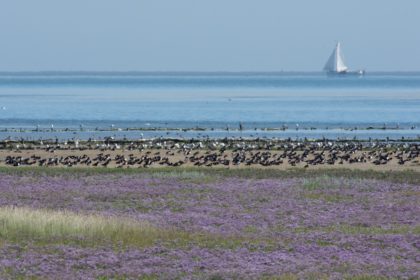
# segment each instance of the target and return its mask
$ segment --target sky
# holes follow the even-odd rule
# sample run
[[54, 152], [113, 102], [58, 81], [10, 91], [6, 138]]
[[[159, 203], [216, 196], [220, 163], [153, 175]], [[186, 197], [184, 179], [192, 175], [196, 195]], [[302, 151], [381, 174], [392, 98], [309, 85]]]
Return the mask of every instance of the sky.
[[354, 0], [350, 1], [332, 0], [128, 0], [2, 0], [0, 4], [0, 71], [321, 71], [337, 41], [341, 41], [345, 60], [350, 69], [365, 69], [369, 71], [420, 71], [420, 0]]

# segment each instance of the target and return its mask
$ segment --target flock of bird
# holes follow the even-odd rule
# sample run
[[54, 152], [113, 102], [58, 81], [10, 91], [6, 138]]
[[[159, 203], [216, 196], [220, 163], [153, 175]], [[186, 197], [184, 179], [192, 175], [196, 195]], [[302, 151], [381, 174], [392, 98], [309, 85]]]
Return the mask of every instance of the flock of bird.
[[[258, 139], [243, 141], [229, 139], [202, 141], [179, 141], [158, 139], [154, 140], [124, 143], [126, 142], [110, 141], [100, 143], [80, 142], [47, 144], [41, 143], [37, 145], [19, 144], [14, 143], [12, 150], [10, 145], [4, 158], [0, 159], [7, 166], [61, 166], [116, 167], [120, 168], [135, 167], [142, 168], [154, 166], [227, 166], [278, 166], [282, 165], [307, 167], [321, 165], [331, 165], [354, 164], [360, 163], [376, 165], [385, 165], [393, 161], [400, 165], [420, 166], [419, 160], [420, 154], [420, 144], [416, 143], [363, 142], [306, 141], [300, 142], [289, 140], [267, 140]], [[0, 145], [0, 150], [6, 151], [6, 147]], [[25, 151], [25, 155], [21, 154]]]

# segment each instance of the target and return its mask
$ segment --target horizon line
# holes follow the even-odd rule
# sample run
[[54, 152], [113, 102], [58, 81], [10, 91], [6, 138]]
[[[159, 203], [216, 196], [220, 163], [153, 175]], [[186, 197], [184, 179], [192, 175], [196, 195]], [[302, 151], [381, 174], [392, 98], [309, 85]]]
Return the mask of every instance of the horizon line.
[[[200, 70], [196, 71], [186, 70], [178, 71], [180, 70], [171, 71], [173, 70], [154, 70], [150, 71], [146, 70], [79, 70], [28, 70], [10, 71], [6, 71], [0, 70], [0, 75], [28, 74], [88, 74], [211, 74], [279, 74], [321, 74], [326, 72], [321, 70], [317, 71], [277, 70], [267, 71], [258, 70], [256, 71], [241, 70], [237, 71], [216, 70], [210, 71]], [[373, 70], [371, 71], [367, 71], [367, 73], [378, 74], [420, 74], [420, 70], [408, 70], [410, 71], [402, 70]]]

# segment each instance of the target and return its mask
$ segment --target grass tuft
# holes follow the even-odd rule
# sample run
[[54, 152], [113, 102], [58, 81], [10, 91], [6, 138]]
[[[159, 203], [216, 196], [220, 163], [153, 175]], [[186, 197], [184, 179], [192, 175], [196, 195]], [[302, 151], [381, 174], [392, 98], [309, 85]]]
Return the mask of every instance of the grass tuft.
[[141, 222], [125, 218], [107, 217], [96, 215], [86, 215], [78, 214], [66, 211], [57, 211], [10, 207], [2, 207], [0, 210], [0, 239], [14, 242], [29, 241], [33, 241], [41, 243], [58, 243], [62, 244], [75, 243], [83, 245], [89, 245], [110, 244], [133, 245], [143, 247], [152, 245], [159, 239], [177, 238], [181, 234], [177, 232], [167, 231], [158, 229], [145, 222]]
[[55, 244], [74, 244], [87, 247], [106, 246], [111, 245], [116, 248], [132, 246], [140, 248], [163, 244], [174, 248], [196, 246], [206, 248], [223, 248], [232, 249], [239, 248], [246, 244], [259, 244], [267, 241], [249, 239], [238, 236], [221, 236], [204, 232], [193, 233], [172, 229], [163, 229], [155, 227], [146, 222], [141, 222], [132, 219], [117, 217], [108, 217], [97, 215], [87, 215], [64, 211], [56, 211], [40, 209], [9, 207], [0, 207], [0, 242], [24, 243], [32, 242], [38, 245]]

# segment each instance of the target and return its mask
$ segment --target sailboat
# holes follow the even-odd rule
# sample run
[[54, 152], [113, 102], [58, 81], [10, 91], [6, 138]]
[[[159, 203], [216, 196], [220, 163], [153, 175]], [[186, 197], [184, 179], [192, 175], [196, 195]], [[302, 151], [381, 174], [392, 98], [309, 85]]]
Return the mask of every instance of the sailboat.
[[342, 55], [341, 46], [340, 42], [338, 42], [332, 53], [329, 58], [324, 67], [324, 72], [325, 70], [328, 75], [364, 75], [365, 71], [364, 70], [354, 71], [348, 71], [348, 68], [345, 63]]

